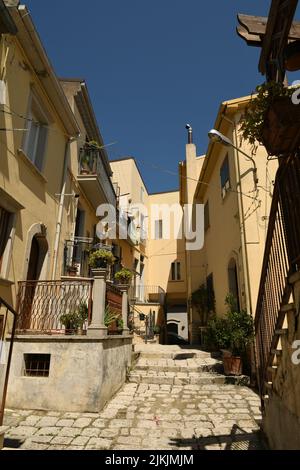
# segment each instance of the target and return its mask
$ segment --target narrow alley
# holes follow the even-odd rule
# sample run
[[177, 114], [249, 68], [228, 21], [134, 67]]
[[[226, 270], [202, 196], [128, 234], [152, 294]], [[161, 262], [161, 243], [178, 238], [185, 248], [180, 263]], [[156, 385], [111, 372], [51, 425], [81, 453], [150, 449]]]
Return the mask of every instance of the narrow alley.
[[60, 450], [257, 450], [265, 449], [260, 432], [260, 398], [243, 382], [246, 378], [229, 378], [221, 375], [221, 362], [206, 352], [192, 349], [183, 349], [178, 346], [147, 345], [139, 347], [136, 364], [129, 373], [127, 383], [100, 413], [69, 413], [7, 410], [4, 424], [9, 427], [5, 442], [5, 449]]

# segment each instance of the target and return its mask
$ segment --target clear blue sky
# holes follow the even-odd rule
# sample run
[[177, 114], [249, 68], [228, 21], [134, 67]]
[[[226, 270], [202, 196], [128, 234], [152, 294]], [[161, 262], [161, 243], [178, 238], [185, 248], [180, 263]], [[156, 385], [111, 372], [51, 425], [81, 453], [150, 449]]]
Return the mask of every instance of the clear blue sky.
[[49, 2], [38, 0], [24, 0], [30, 10], [54, 68], [60, 77], [82, 77], [87, 81], [101, 132], [106, 143], [117, 141], [117, 145], [109, 149], [109, 158], [114, 159], [129, 155], [136, 157], [150, 193], [178, 188], [178, 177], [152, 168], [156, 165], [176, 173], [178, 162], [184, 159], [186, 139], [185, 123], [192, 123], [199, 155], [206, 152], [208, 143], [207, 132], [213, 126], [221, 101], [249, 94], [264, 79], [257, 71], [260, 50], [248, 47], [235, 33], [237, 12], [267, 16], [271, 0], [150, 0], [53, 0]]

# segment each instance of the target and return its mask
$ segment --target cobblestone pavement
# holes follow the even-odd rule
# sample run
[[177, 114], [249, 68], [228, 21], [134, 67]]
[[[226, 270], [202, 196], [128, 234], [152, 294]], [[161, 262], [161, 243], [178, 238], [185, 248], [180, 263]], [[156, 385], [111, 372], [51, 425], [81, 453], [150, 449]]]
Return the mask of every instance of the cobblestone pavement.
[[[145, 377], [140, 375], [137, 383], [127, 383], [101, 413], [67, 413], [7, 410], [4, 424], [10, 426], [5, 443], [6, 448], [16, 447], [20, 449], [47, 450], [131, 450], [135, 449], [166, 450], [242, 450], [263, 449], [259, 425], [261, 417], [259, 397], [248, 387], [224, 384], [224, 380], [218, 382], [213, 374], [201, 369], [201, 363], [194, 364], [198, 371], [199, 381], [193, 384], [191, 380], [181, 376], [180, 368], [191, 367], [192, 363], [165, 364], [162, 360], [178, 360], [170, 355], [163, 359], [142, 356], [131, 375], [136, 376], [137, 371], [149, 366], [153, 374], [153, 367], [157, 367], [156, 373], [160, 372], [162, 367], [166, 367], [165, 373], [173, 374], [171, 383], [164, 383], [168, 377], [153, 375]], [[206, 352], [202, 358], [204, 368], [209, 359]], [[152, 364], [157, 360], [160, 364]], [[214, 359], [211, 364], [215, 365]]]

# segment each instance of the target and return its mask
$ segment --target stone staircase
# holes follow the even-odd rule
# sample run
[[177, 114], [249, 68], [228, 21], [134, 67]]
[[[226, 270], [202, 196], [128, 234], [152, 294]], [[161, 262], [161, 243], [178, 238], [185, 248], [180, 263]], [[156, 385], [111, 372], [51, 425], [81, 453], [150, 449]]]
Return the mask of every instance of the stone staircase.
[[223, 366], [221, 361], [219, 355], [210, 353], [196, 349], [183, 349], [177, 346], [143, 345], [136, 345], [134, 354], [137, 359], [133, 367], [128, 374], [128, 382], [140, 384], [179, 385], [212, 385], [216, 384], [221, 385], [227, 384], [240, 385], [249, 385], [249, 378], [245, 376], [237, 377], [228, 377], [223, 374]]

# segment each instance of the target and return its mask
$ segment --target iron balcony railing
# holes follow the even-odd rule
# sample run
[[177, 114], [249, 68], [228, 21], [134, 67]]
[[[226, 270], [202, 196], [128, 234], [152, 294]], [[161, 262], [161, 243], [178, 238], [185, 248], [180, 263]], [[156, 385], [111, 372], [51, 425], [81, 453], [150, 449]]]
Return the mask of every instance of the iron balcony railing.
[[19, 282], [17, 305], [18, 318], [17, 323], [17, 330], [18, 334], [26, 333], [27, 334], [31, 333], [50, 334], [61, 333], [66, 330], [73, 330], [72, 321], [67, 326], [64, 316], [77, 313], [79, 308], [83, 306], [87, 309], [88, 315], [87, 323], [91, 319], [92, 303], [92, 280], [65, 280], [61, 281], [29, 281]]
[[91, 250], [104, 249], [108, 251], [112, 251], [113, 247], [109, 245], [105, 245], [101, 243], [97, 243], [91, 239], [76, 238], [73, 240], [69, 240], [65, 241], [64, 249], [63, 272], [63, 276], [67, 276], [89, 278], [91, 277], [91, 272], [88, 261]]
[[265, 393], [265, 385], [268, 380], [268, 367], [273, 365], [273, 351], [279, 342], [275, 331], [281, 329], [284, 321], [284, 315], [281, 311], [281, 307], [288, 303], [291, 292], [291, 288], [288, 279], [291, 274], [299, 270], [300, 250], [300, 229], [299, 225], [300, 215], [300, 164], [298, 156], [291, 156], [280, 163], [276, 178], [270, 216], [261, 277], [255, 320], [256, 338], [256, 350], [259, 386], [261, 395]]
[[157, 303], [164, 306], [166, 292], [159, 286], [153, 286], [137, 285], [135, 286], [131, 286], [129, 293], [130, 301], [136, 304], [146, 304]]
[[102, 158], [101, 153], [101, 149], [94, 148], [86, 145], [80, 149], [79, 160], [79, 176], [97, 176], [100, 184], [104, 191], [106, 195], [107, 199], [110, 203], [116, 203], [116, 194], [115, 189], [105, 168]]
[[11, 306], [6, 303], [1, 297], [0, 299], [0, 427], [2, 426], [3, 422], [5, 403], [7, 391], [10, 367], [12, 354], [13, 342], [16, 326], [17, 317], [17, 313], [13, 310]]

